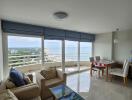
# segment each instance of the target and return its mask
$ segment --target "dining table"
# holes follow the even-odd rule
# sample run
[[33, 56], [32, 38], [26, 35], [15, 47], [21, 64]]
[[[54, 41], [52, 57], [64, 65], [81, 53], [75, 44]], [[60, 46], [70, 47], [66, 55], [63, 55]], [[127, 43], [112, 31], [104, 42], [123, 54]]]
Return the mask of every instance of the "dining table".
[[100, 67], [105, 67], [106, 71], [106, 73], [105, 78], [107, 82], [109, 75], [109, 69], [112, 65], [114, 62], [115, 61], [107, 60], [101, 60], [97, 61], [94, 61], [95, 66]]

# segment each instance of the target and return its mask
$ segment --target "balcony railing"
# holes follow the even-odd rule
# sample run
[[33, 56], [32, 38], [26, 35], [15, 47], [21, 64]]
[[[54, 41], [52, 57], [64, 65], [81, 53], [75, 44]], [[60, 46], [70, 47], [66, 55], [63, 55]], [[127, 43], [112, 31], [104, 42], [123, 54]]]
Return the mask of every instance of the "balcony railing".
[[32, 64], [37, 64], [41, 63], [41, 56], [39, 55], [24, 55], [20, 56], [18, 55], [14, 56], [10, 55], [8, 57], [9, 65], [8, 63], [9, 67], [15, 67], [27, 65]]
[[[8, 63], [9, 61], [8, 66], [11, 67], [16, 67], [29, 65], [34, 64], [41, 64], [42, 60], [41, 59], [41, 55], [40, 54], [38, 55], [20, 55], [22, 56], [18, 55], [8, 55]], [[46, 63], [62, 62], [61, 61], [61, 55], [55, 54], [45, 54], [44, 61]], [[67, 61], [77, 61], [77, 56], [67, 56], [67, 54], [65, 59], [67, 63]], [[87, 58], [88, 60], [88, 57], [86, 55], [89, 55], [87, 54], [86, 53], [84, 57], [83, 55], [83, 58]]]

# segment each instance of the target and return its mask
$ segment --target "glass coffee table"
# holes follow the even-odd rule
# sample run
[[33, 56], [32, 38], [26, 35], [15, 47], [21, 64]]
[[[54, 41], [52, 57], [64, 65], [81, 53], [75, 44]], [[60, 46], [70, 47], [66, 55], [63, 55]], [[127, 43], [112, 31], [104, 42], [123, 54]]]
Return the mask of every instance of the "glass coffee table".
[[75, 92], [67, 86], [64, 84], [60, 84], [62, 85], [55, 86], [57, 87], [49, 88], [54, 97], [55, 100], [84, 100], [80, 95]]

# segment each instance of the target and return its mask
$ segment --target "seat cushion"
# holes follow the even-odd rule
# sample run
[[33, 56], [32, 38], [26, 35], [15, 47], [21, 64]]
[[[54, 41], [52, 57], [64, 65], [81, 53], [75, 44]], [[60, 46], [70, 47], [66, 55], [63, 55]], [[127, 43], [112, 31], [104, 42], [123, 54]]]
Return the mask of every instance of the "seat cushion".
[[110, 74], [118, 76], [121, 76], [122, 78], [123, 74], [123, 73], [121, 69], [114, 69], [116, 70], [111, 70]]
[[45, 69], [41, 71], [41, 75], [47, 80], [56, 78], [57, 76], [57, 74], [56, 69], [50, 68], [52, 69]]
[[19, 87], [20, 86], [25, 85], [25, 83], [23, 75], [21, 72], [13, 68], [11, 68], [10, 73], [10, 77], [14, 84]]
[[61, 84], [63, 82], [60, 78], [56, 78], [54, 79], [46, 80], [45, 84], [47, 87], [51, 87]]

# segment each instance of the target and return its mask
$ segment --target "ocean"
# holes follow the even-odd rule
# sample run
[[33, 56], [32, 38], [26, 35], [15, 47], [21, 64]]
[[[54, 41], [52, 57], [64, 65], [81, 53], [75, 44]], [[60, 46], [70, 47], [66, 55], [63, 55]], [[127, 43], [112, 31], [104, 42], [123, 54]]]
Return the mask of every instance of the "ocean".
[[[78, 56], [78, 52], [77, 48], [73, 47], [66, 47], [65, 50], [65, 60], [67, 61], [72, 60], [73, 61], [77, 61]], [[80, 60], [83, 61], [88, 61], [90, 56], [92, 55], [92, 49], [89, 47], [83, 47], [81, 48], [80, 49]], [[49, 47], [47, 48], [46, 49], [46, 50], [49, 56], [50, 55], [54, 55], [59, 56], [59, 54], [61, 58], [62, 51], [60, 47]]]

